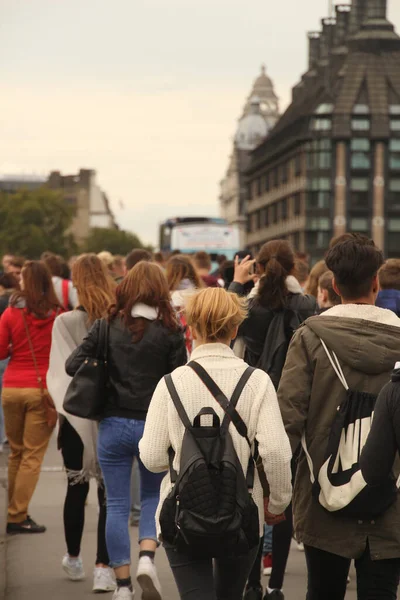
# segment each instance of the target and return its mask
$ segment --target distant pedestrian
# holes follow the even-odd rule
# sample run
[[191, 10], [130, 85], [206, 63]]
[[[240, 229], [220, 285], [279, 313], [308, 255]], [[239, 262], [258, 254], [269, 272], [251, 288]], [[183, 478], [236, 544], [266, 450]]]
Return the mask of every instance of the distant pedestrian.
[[380, 291], [377, 298], [376, 305], [382, 308], [392, 310], [400, 318], [400, 259], [389, 259], [384, 263], [379, 272], [379, 277]]
[[318, 294], [318, 285], [319, 279], [325, 272], [329, 270], [324, 260], [321, 260], [316, 263], [311, 270], [306, 287], [304, 292], [317, 298]]
[[[129, 516], [131, 505], [130, 483], [134, 456], [139, 460], [141, 488], [141, 512], [139, 526], [139, 540], [140, 546], [137, 579], [144, 591], [143, 598], [153, 600], [161, 600], [161, 589], [154, 563], [157, 541], [155, 521], [155, 513], [159, 498], [162, 475], [150, 473], [140, 460], [138, 445], [142, 437], [150, 401], [159, 380], [165, 375], [186, 362], [187, 357], [184, 339], [171, 302], [166, 278], [161, 268], [156, 264], [142, 261], [133, 268], [116, 290], [116, 302], [111, 310], [109, 320], [108, 369], [108, 400], [99, 428], [98, 455], [105, 482], [107, 497], [107, 519], [106, 536], [111, 565], [115, 571], [118, 586], [113, 600], [130, 600], [133, 596], [130, 571], [131, 557], [129, 529]], [[96, 357], [99, 341], [100, 321], [96, 321], [86, 338], [68, 360], [66, 366], [68, 374], [73, 376], [87, 357]]]
[[143, 249], [134, 249], [125, 257], [125, 263], [126, 271], [128, 272], [138, 263], [142, 261], [151, 262], [153, 261], [152, 253], [147, 250]]
[[193, 258], [194, 264], [198, 274], [201, 278], [207, 287], [220, 287], [220, 285], [217, 276], [211, 274], [212, 262], [210, 256], [206, 251], [200, 251], [195, 254]]
[[341, 298], [334, 289], [333, 284], [334, 275], [331, 271], [327, 271], [322, 275], [320, 277], [318, 283], [318, 294], [317, 298], [318, 308], [318, 313], [320, 314], [333, 307], [341, 304]]
[[89, 482], [93, 477], [97, 482], [99, 510], [96, 559], [94, 573], [93, 592], [112, 592], [116, 586], [109, 567], [109, 557], [105, 540], [106, 517], [105, 492], [96, 453], [98, 425], [94, 422], [72, 416], [63, 410], [63, 401], [71, 379], [65, 372], [65, 363], [70, 354], [81, 344], [96, 319], [107, 317], [108, 309], [115, 300], [115, 284], [105, 266], [95, 254], [82, 255], [74, 264], [72, 271], [73, 282], [78, 294], [79, 304], [78, 309], [61, 315], [56, 319], [53, 329], [49, 369], [47, 376], [48, 388], [60, 416], [59, 443], [67, 473], [67, 491], [63, 510], [65, 536], [67, 552], [62, 562], [63, 569], [72, 581], [84, 580], [85, 575], [80, 554], [85, 518], [85, 504], [89, 491]]
[[[252, 265], [256, 262], [260, 280], [248, 297], [248, 315], [239, 328], [239, 337], [243, 340], [245, 348], [244, 356], [247, 363], [265, 371], [270, 377], [277, 391], [291, 339], [295, 330], [309, 317], [315, 314], [317, 300], [312, 296], [304, 295], [299, 283], [295, 276], [296, 269], [294, 251], [287, 240], [274, 240], [263, 245], [255, 261], [246, 258], [240, 263], [236, 260], [234, 280], [229, 289], [243, 297], [246, 283], [253, 278]], [[267, 591], [263, 594], [260, 575], [263, 550], [263, 544], [260, 544], [259, 552], [249, 578], [244, 600], [284, 600], [282, 588], [293, 534], [293, 521], [291, 503], [285, 512], [285, 520], [273, 527], [272, 554], [273, 558], [271, 573]], [[262, 480], [267, 493], [267, 484], [262, 473]], [[293, 459], [293, 470], [296, 463]]]
[[185, 333], [186, 345], [189, 357], [193, 348], [193, 338], [189, 327], [188, 327], [184, 310], [186, 301], [191, 293], [195, 290], [204, 287], [203, 280], [199, 277], [190, 257], [186, 255], [175, 255], [168, 260], [166, 268], [166, 274], [171, 295], [172, 303], [177, 312], [178, 317]]
[[54, 291], [49, 271], [42, 261], [28, 261], [23, 267], [21, 277], [21, 290], [16, 292], [11, 298], [10, 305], [5, 311], [0, 321], [0, 361], [10, 356], [10, 360], [3, 377], [2, 398], [6, 433], [10, 446], [8, 477], [8, 487], [9, 499], [7, 529], [7, 533], [43, 533], [47, 528], [36, 523], [28, 514], [29, 504], [38, 482], [41, 466], [56, 420], [55, 408], [46, 388], [46, 375], [48, 369], [52, 330], [55, 318], [61, 309]]
[[[186, 534], [182, 532], [180, 544], [177, 548], [169, 540], [164, 545], [182, 600], [241, 600], [248, 575], [256, 557], [264, 525], [264, 509], [262, 488], [257, 472], [250, 476], [255, 440], [259, 445], [259, 451], [270, 486], [269, 505], [266, 518], [278, 523], [291, 498], [290, 448], [283, 426], [274, 387], [268, 375], [260, 370], [248, 371], [246, 363], [235, 356], [230, 346], [239, 326], [246, 316], [245, 301], [221, 289], [205, 289], [191, 297], [186, 308], [188, 320], [198, 345], [192, 355], [192, 362], [171, 374], [175, 398], [172, 400], [170, 384], [164, 379], [159, 383], [152, 400], [140, 449], [142, 460], [153, 472], [162, 472], [172, 456], [173, 464], [163, 483], [157, 516], [158, 532], [161, 533], [159, 517], [173, 486], [173, 476], [177, 482], [186, 472], [179, 472], [183, 459], [189, 460], [185, 431], [190, 431], [182, 415], [200, 433], [204, 424], [204, 437], [208, 436], [212, 442], [211, 432], [224, 425], [225, 410], [231, 416], [231, 411], [222, 407], [232, 398], [240, 380], [244, 386], [237, 390], [237, 417], [233, 420], [232, 416], [226, 421], [243, 476], [247, 478], [258, 513], [254, 545], [231, 545], [224, 555], [213, 554], [217, 549], [209, 545], [206, 550], [201, 544], [201, 536], [185, 544]], [[228, 515], [224, 516], [224, 505], [215, 500], [204, 474], [198, 489], [189, 480], [184, 489], [185, 495], [181, 499], [182, 505], [199, 495], [199, 500], [207, 498], [206, 512], [216, 527], [220, 525], [220, 519], [227, 519], [234, 514], [235, 507], [229, 504]], [[211, 444], [209, 448], [210, 478], [215, 468], [216, 497], [224, 497], [218, 465], [224, 450], [214, 453]], [[180, 514], [177, 502], [177, 513], [170, 515], [169, 529], [173, 528]], [[238, 420], [245, 424], [241, 434], [236, 428]], [[207, 517], [198, 517], [199, 528]], [[185, 526], [184, 518], [177, 531]], [[216, 557], [214, 570], [212, 556]], [[167, 526], [166, 515], [162, 523]], [[218, 511], [218, 517], [214, 515], [213, 510]], [[209, 384], [206, 377], [212, 377]], [[216, 400], [224, 395], [226, 399]]]
[[77, 292], [72, 283], [69, 279], [63, 277], [63, 262], [59, 257], [52, 253], [46, 252], [41, 256], [44, 262], [51, 273], [54, 289], [58, 299], [59, 303], [66, 311], [74, 309], [78, 304]]

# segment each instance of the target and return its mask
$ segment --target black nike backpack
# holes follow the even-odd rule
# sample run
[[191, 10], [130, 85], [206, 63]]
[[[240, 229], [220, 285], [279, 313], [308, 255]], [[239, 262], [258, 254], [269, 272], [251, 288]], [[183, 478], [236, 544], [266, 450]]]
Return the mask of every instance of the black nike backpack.
[[[163, 542], [192, 556], [217, 558], [245, 554], [258, 545], [260, 539], [258, 510], [252, 496], [255, 471], [255, 462], [245, 424], [235, 408], [240, 396], [254, 369], [249, 367], [242, 376], [233, 394], [230, 402], [207, 372], [197, 363], [193, 361], [188, 364], [197, 374], [226, 413], [222, 423], [213, 407], [204, 407], [191, 423], [180, 399], [171, 376], [167, 375], [165, 379], [172, 400], [185, 429], [181, 452], [179, 475], [173, 468], [174, 451], [170, 448], [170, 476], [174, 487], [164, 502], [160, 515], [160, 523]], [[228, 429], [231, 421], [239, 433], [245, 438], [250, 448], [250, 454], [247, 471], [245, 476]], [[212, 424], [205, 426], [200, 423], [205, 414]]]
[[353, 518], [364, 519], [375, 518], [382, 514], [395, 502], [397, 495], [397, 487], [396, 482], [392, 476], [378, 486], [371, 486], [367, 484], [362, 475], [360, 464], [360, 456], [370, 431], [377, 397], [373, 394], [350, 389], [338, 359], [334, 352], [330, 352], [324, 341], [320, 340], [328, 358], [335, 372], [345, 391], [345, 396], [338, 406], [336, 415], [331, 427], [324, 462], [319, 471], [315, 474], [313, 463], [306, 444], [305, 436], [303, 436], [302, 445], [307, 458], [311, 479], [313, 496], [323, 508], [332, 514]]

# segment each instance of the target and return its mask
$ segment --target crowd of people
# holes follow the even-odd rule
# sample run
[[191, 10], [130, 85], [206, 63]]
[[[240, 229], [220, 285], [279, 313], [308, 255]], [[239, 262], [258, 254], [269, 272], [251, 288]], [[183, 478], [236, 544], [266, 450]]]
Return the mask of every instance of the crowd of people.
[[[66, 551], [60, 565], [72, 582], [86, 577], [80, 553], [90, 481], [96, 481], [99, 509], [93, 592], [113, 592], [113, 600], [132, 600], [130, 523], [138, 526], [139, 552], [134, 562], [143, 600], [162, 600], [163, 594], [154, 559], [161, 542], [164, 547], [182, 600], [284, 600], [285, 571], [293, 537], [306, 557], [308, 600], [344, 600], [351, 561], [356, 561], [358, 600], [396, 600], [400, 576], [400, 504], [396, 482], [400, 472], [396, 459], [400, 444], [400, 260], [386, 260], [372, 240], [352, 233], [333, 239], [324, 259], [310, 268], [307, 255], [294, 250], [285, 239], [267, 242], [256, 257], [241, 251], [232, 262], [222, 257], [216, 266], [205, 251], [190, 257], [174, 251], [169, 257], [137, 248], [124, 257], [104, 252], [65, 259], [48, 252], [36, 261], [5, 254], [0, 282], [0, 451], [9, 444], [7, 531], [10, 535], [44, 533], [47, 528], [30, 517], [29, 504], [39, 479], [43, 458], [55, 427], [66, 473], [66, 493], [63, 511]], [[91, 399], [87, 365], [103, 369], [106, 383], [101, 413], [89, 419], [72, 412], [66, 400], [72, 385], [81, 390], [82, 407]], [[270, 576], [265, 589], [261, 574]]]

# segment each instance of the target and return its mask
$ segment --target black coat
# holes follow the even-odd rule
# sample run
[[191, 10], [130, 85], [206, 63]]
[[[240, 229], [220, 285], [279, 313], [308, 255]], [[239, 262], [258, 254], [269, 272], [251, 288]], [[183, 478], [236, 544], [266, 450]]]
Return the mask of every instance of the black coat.
[[[141, 420], [145, 420], [149, 405], [153, 394], [158, 383], [162, 377], [187, 362], [187, 355], [184, 337], [182, 332], [171, 332], [163, 326], [160, 321], [153, 321], [149, 323], [142, 339], [134, 344], [132, 337], [132, 333], [125, 327], [120, 319], [116, 319], [110, 325], [108, 352], [109, 398], [105, 408], [104, 417], [114, 416]], [[99, 337], [99, 331], [100, 321], [96, 321], [81, 345], [75, 350], [66, 362], [66, 370], [69, 376], [74, 376], [86, 357], [96, 357]]]
[[[249, 300], [249, 311], [248, 316], [239, 329], [238, 336], [243, 338], [246, 346], [245, 357], [245, 361], [251, 366], [257, 367], [263, 351], [269, 328], [278, 312], [262, 306], [258, 302], [257, 295]], [[296, 313], [301, 324], [301, 322], [316, 314], [316, 299], [312, 296], [305, 295], [298, 293], [288, 293], [286, 308]], [[229, 291], [243, 295], [243, 286], [235, 282], [230, 285]]]

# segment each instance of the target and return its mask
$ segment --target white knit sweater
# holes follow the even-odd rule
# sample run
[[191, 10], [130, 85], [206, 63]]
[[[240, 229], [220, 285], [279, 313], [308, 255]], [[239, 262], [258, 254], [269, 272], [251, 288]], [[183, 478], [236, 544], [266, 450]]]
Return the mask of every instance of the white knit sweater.
[[[270, 487], [270, 498], [269, 509], [271, 513], [278, 514], [282, 513], [290, 503], [292, 490], [290, 462], [292, 455], [289, 442], [284, 428], [275, 390], [269, 376], [260, 369], [253, 373], [242, 394], [237, 405], [237, 409], [248, 428], [248, 436], [252, 444], [256, 438], [259, 444], [259, 451]], [[174, 468], [179, 472], [180, 455], [184, 431], [184, 427], [178, 415], [168, 392], [164, 379], [162, 378], [153, 396], [147, 416], [144, 434], [139, 446], [141, 459], [146, 467], [152, 472], [162, 472], [168, 470], [168, 450], [171, 445], [175, 452]], [[228, 398], [232, 396], [234, 389], [247, 366], [244, 361], [236, 357], [230, 348], [222, 343], [201, 345], [193, 351], [192, 358], [205, 368]], [[173, 381], [191, 422], [203, 407], [212, 406], [222, 420], [224, 412], [205, 386], [191, 368], [185, 366], [174, 370]], [[249, 457], [249, 448], [246, 441], [231, 423], [230, 431], [238, 457], [245, 473]], [[253, 494], [259, 510], [261, 536], [264, 522], [263, 493], [257, 471]], [[163, 503], [172, 487], [168, 473], [162, 483], [156, 519], [159, 534], [159, 513]]]

